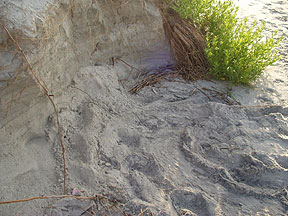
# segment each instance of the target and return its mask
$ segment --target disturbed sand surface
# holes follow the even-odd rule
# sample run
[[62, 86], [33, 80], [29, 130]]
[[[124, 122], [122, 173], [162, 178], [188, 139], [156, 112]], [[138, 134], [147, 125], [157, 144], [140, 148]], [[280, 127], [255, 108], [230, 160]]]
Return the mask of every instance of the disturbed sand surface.
[[[154, 87], [146, 87], [135, 95], [129, 94], [127, 86], [132, 86], [125, 80], [132, 69], [119, 62], [112, 65], [89, 66], [81, 69], [73, 78], [72, 84], [64, 88], [63, 94], [55, 99], [58, 104], [64, 141], [67, 147], [68, 193], [76, 188], [83, 195], [101, 194], [122, 204], [114, 211], [109, 202], [105, 204], [92, 201], [79, 201], [72, 199], [45, 201], [35, 201], [25, 204], [13, 204], [0, 207], [0, 213], [4, 215], [55, 215], [59, 216], [78, 215], [90, 215], [85, 210], [93, 208], [97, 215], [110, 215], [123, 215], [121, 211], [132, 215], [140, 215], [143, 210], [145, 215], [288, 215], [288, 181], [288, 110], [287, 105], [288, 73], [287, 51], [288, 47], [287, 1], [250, 1], [248, 7], [240, 0], [240, 14], [267, 20], [267, 27], [271, 30], [278, 29], [285, 37], [280, 49], [284, 58], [273, 66], [269, 67], [253, 88], [241, 87], [232, 87], [222, 82], [199, 81], [194, 83], [185, 83], [180, 80], [173, 82], [166, 82]], [[61, 192], [62, 174], [61, 148], [58, 143], [55, 118], [52, 113], [41, 132], [29, 139], [19, 152], [16, 166], [9, 166], [15, 161], [1, 160], [2, 169], [11, 169], [10, 175], [5, 178], [1, 190], [9, 192], [0, 194], [1, 200], [6, 200], [42, 194], [56, 194]], [[225, 94], [228, 88], [232, 88], [232, 94]], [[147, 58], [146, 65], [152, 59]]]

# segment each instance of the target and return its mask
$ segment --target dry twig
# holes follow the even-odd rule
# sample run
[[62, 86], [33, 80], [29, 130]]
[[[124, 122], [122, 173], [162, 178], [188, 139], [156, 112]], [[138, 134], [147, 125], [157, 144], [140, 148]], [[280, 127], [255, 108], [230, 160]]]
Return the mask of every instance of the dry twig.
[[25, 199], [18, 200], [6, 201], [0, 201], [0, 205], [3, 204], [10, 204], [15, 203], [26, 202], [34, 200], [45, 199], [49, 199], [66, 198], [73, 198], [81, 200], [93, 200], [96, 198], [94, 197], [85, 197], [70, 195], [57, 195], [53, 196], [38, 196]]
[[146, 86], [150, 86], [155, 84], [162, 80], [164, 80], [166, 78], [171, 78], [179, 76], [179, 72], [177, 71], [169, 71], [171, 72], [163, 71], [157, 72], [153, 74], [148, 76], [141, 81], [136, 84], [133, 88], [129, 90], [130, 94], [131, 92], [132, 94], [137, 92]]

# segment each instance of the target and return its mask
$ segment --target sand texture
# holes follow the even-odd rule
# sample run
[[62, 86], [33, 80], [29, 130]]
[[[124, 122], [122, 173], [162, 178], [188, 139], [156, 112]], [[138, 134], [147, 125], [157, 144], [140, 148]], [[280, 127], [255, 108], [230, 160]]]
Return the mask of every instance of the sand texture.
[[[28, 38], [37, 40], [39, 44], [19, 39], [26, 50], [34, 50], [29, 56], [42, 78], [55, 95], [53, 99], [57, 105], [66, 152], [67, 176], [67, 195], [76, 190], [83, 196], [96, 196], [96, 200], [79, 200], [71, 198], [42, 200], [4, 205], [0, 205], [0, 215], [89, 216], [94, 211], [95, 215], [202, 215], [288, 215], [288, 120], [287, 93], [288, 88], [287, 35], [287, 1], [250, 1], [249, 8], [257, 7], [258, 17], [240, 3], [240, 14], [269, 20], [267, 33], [278, 28], [285, 37], [280, 49], [283, 59], [273, 66], [268, 68], [253, 88], [232, 86], [227, 83], [215, 81], [200, 81], [187, 83], [180, 79], [143, 88], [136, 94], [130, 94], [129, 90], [139, 77], [139, 73], [169, 64], [173, 61], [163, 32], [160, 13], [152, 2], [136, 0], [130, 1], [89, 1], [88, 5], [80, 1], [64, 1], [60, 4], [48, 1], [37, 4], [27, 0], [20, 7], [34, 9], [40, 7], [46, 12], [41, 15], [44, 20], [53, 15], [45, 15], [69, 8], [69, 15], [49, 20], [53, 25], [59, 23], [54, 38], [44, 46], [38, 36], [26, 31], [21, 32]], [[56, 118], [51, 106], [27, 70], [12, 85], [0, 80], [1, 121], [0, 126], [0, 201], [12, 200], [44, 195], [58, 195], [63, 193], [63, 162], [57, 132]], [[6, 58], [0, 60], [7, 67], [0, 67], [0, 79], [8, 77], [24, 65], [19, 54], [13, 60], [13, 45], [1, 29], [0, 54]], [[14, 0], [9, 3], [0, 3], [1, 13], [19, 4]], [[7, 104], [12, 97], [13, 102], [6, 116]], [[93, 20], [95, 28], [85, 25]], [[17, 23], [16, 28], [23, 29], [22, 23]], [[122, 61], [141, 69], [133, 69]], [[27, 91], [17, 94], [28, 85]], [[6, 16], [13, 24], [13, 18]], [[42, 61], [36, 61], [40, 55]], [[116, 12], [119, 16], [111, 16]], [[119, 56], [123, 61], [117, 60]]]

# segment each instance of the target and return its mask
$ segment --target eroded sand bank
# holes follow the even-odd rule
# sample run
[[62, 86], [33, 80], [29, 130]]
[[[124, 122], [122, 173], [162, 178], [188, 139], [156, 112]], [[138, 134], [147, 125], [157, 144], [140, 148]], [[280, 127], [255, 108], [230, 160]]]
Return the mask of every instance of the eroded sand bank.
[[[267, 69], [266, 75], [259, 79], [254, 88], [232, 87], [232, 97], [224, 94], [230, 86], [226, 83], [218, 82], [199, 81], [195, 83], [185, 83], [180, 80], [173, 82], [165, 82], [154, 87], [146, 87], [134, 96], [127, 92], [137, 78], [139, 71], [133, 70], [122, 62], [95, 62], [76, 71], [67, 85], [63, 86], [55, 98], [59, 111], [64, 142], [67, 149], [67, 189], [69, 194], [75, 187], [83, 195], [103, 195], [122, 204], [117, 210], [101, 208], [103, 214], [120, 215], [124, 212], [133, 215], [140, 215], [142, 210], [147, 215], [286, 215], [288, 210], [287, 184], [288, 174], [288, 119], [287, 96], [285, 92], [287, 88], [287, 40], [285, 36], [281, 51], [284, 56], [282, 61]], [[62, 169], [61, 148], [58, 142], [55, 117], [52, 111], [42, 124], [35, 121], [26, 125], [34, 129], [21, 141], [21, 128], [16, 130], [13, 124], [1, 128], [0, 200], [9, 200], [41, 195], [61, 194], [63, 177]], [[0, 205], [0, 213], [4, 215], [90, 215], [84, 211], [96, 205], [95, 201], [80, 201], [73, 199], [40, 200], [22, 204]], [[281, 1], [266, 3], [262, 1], [251, 1], [251, 6], [243, 5], [241, 11], [246, 11], [248, 7], [260, 6], [259, 17], [263, 12], [270, 21], [269, 28], [281, 30], [287, 36], [287, 2]], [[136, 67], [146, 68], [150, 65], [165, 64], [170, 60], [163, 44], [163, 51], [151, 52], [138, 60], [127, 58], [127, 62]], [[41, 113], [49, 105], [39, 107]], [[156, 11], [149, 11], [159, 18]], [[236, 104], [235, 99], [242, 104]]]

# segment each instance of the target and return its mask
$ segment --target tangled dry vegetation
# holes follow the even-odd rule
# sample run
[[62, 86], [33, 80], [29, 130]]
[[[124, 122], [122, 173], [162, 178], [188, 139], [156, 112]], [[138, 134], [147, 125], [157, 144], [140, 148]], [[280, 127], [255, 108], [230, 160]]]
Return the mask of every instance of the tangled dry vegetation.
[[129, 92], [135, 93], [145, 86], [152, 85], [162, 80], [169, 80], [172, 76], [172, 78], [181, 77], [187, 80], [209, 79], [209, 67], [207, 59], [205, 55], [206, 41], [205, 36], [195, 27], [188, 21], [180, 17], [180, 15], [170, 6], [171, 2], [169, 3], [165, 2], [158, 3], [161, 13], [163, 20], [163, 25], [167, 39], [169, 40], [171, 51], [176, 63], [175, 67], [171, 70], [165, 70], [163, 73], [163, 67], [148, 76], [145, 77], [139, 82]]
[[205, 54], [206, 43], [205, 38], [197, 29], [182, 18], [180, 16], [175, 10], [169, 7], [165, 7], [161, 12], [163, 19], [163, 23], [165, 31], [170, 43], [170, 45], [176, 61], [177, 67], [184, 79], [193, 80], [207, 78], [208, 67], [208, 63]]

